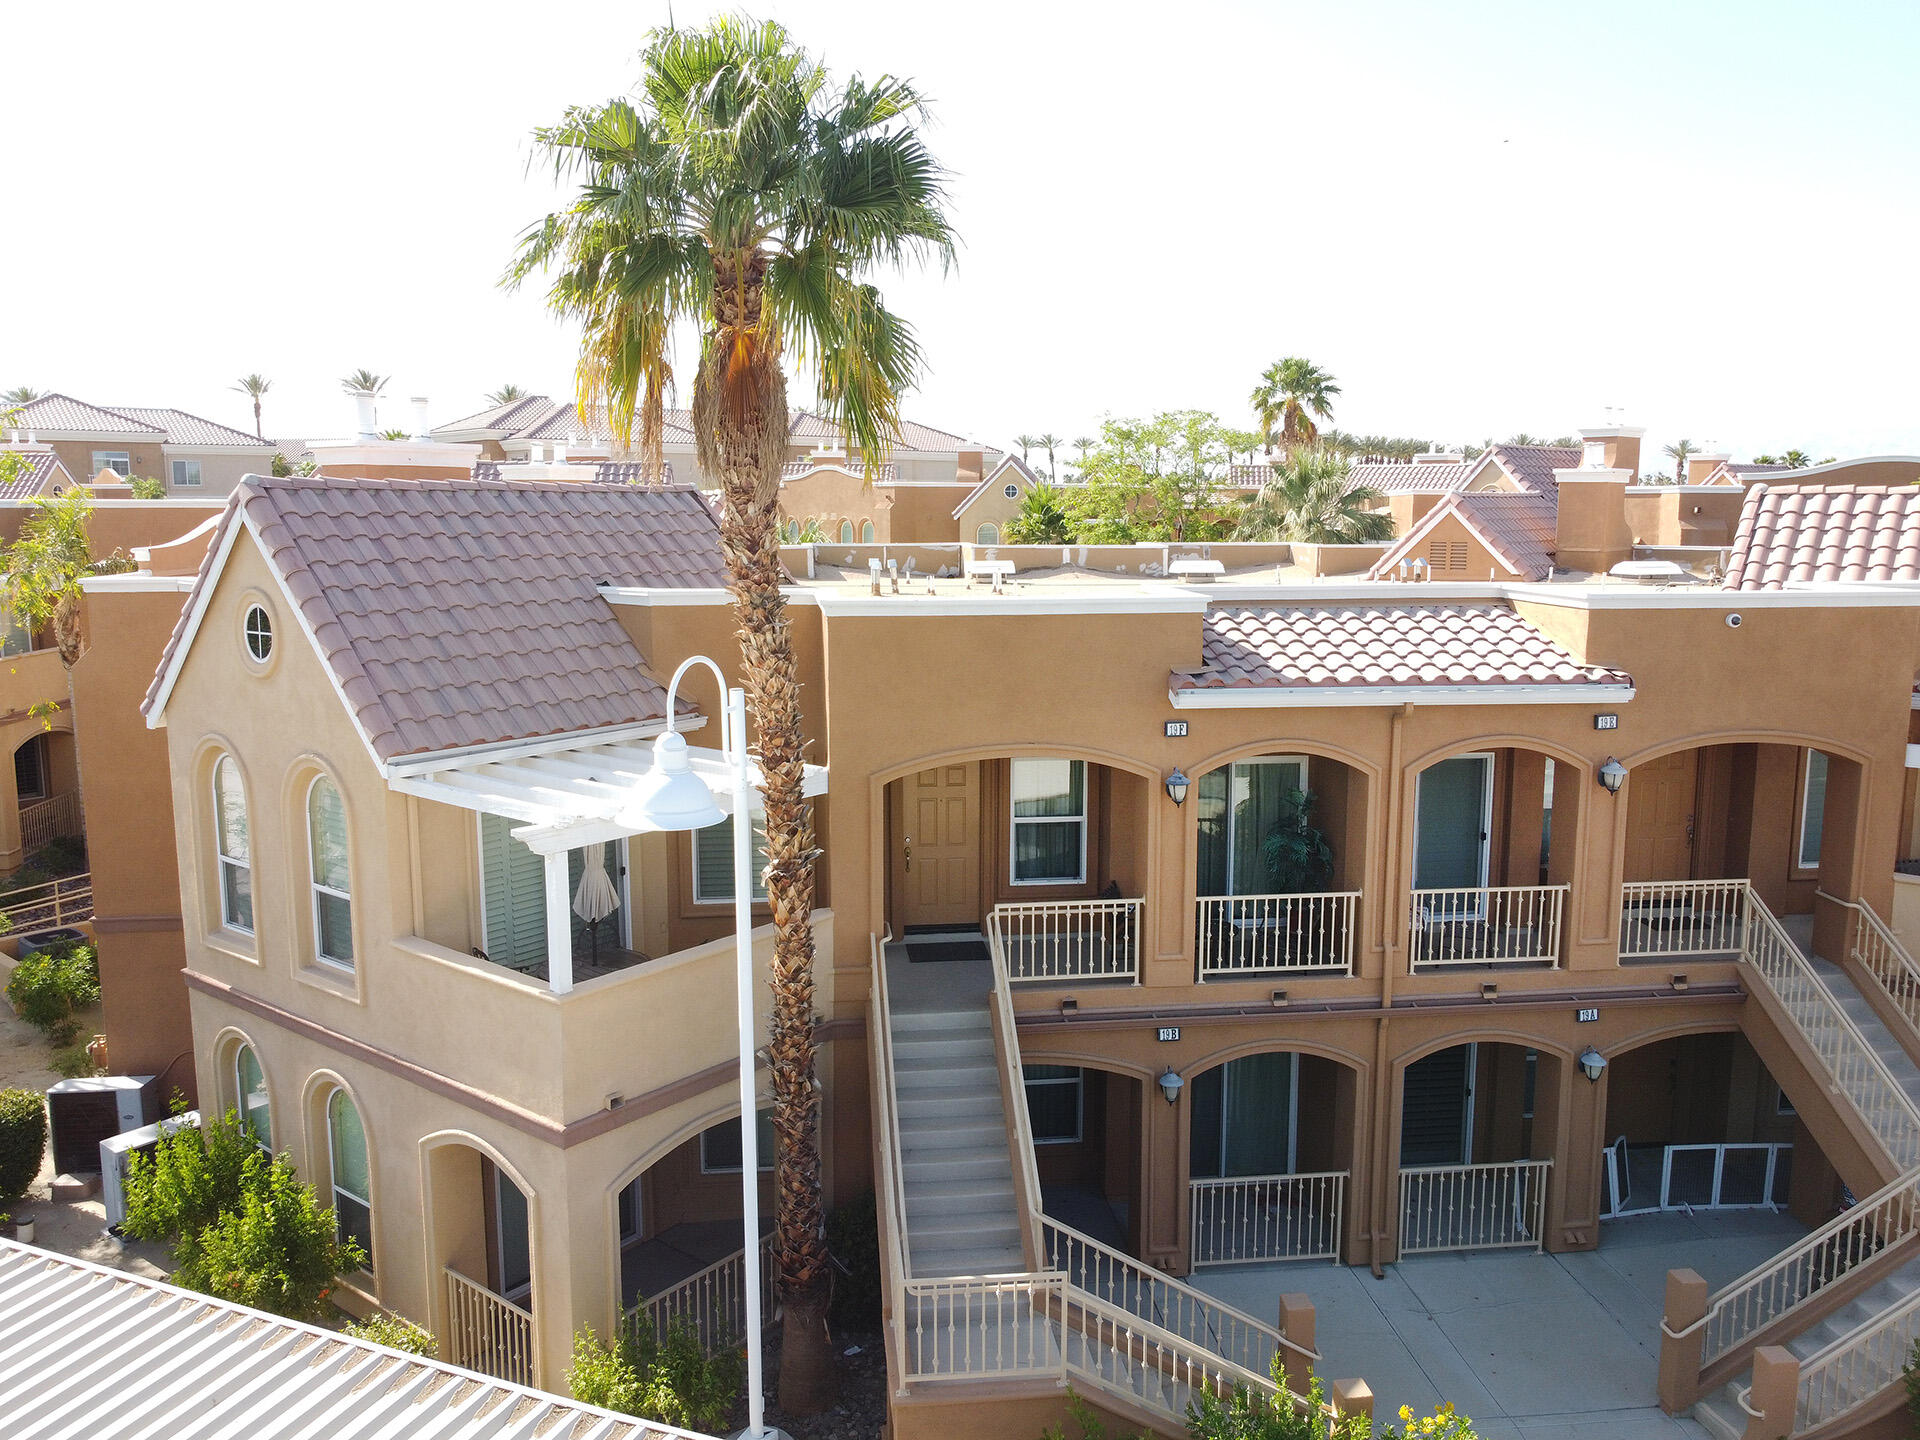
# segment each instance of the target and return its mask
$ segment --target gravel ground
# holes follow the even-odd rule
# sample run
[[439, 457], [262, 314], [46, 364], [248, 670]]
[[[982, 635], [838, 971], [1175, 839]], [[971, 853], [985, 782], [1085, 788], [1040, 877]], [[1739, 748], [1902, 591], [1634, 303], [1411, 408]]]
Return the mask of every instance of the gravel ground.
[[[778, 1329], [771, 1331], [766, 1357], [768, 1400], [765, 1413], [766, 1423], [784, 1431], [795, 1440], [877, 1440], [887, 1419], [886, 1366], [881, 1335], [846, 1332], [836, 1337], [835, 1356], [840, 1382], [837, 1402], [822, 1414], [803, 1419], [787, 1416], [774, 1401], [778, 1382]], [[747, 1418], [744, 1401], [735, 1414], [733, 1430], [744, 1428]]]

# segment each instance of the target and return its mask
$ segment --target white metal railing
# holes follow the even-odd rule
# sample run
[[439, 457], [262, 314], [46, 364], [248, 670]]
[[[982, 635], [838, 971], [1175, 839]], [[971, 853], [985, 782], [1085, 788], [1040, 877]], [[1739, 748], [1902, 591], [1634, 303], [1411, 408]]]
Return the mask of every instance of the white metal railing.
[[1821, 892], [1821, 898], [1854, 912], [1856, 919], [1849, 942], [1849, 954], [1880, 986], [1913, 1031], [1920, 1032], [1920, 965], [1874, 910], [1863, 901], [1845, 901]]
[[1054, 1323], [1064, 1312], [1064, 1276], [1056, 1272], [980, 1277], [909, 1279], [901, 1293], [903, 1338], [902, 1365], [905, 1379], [1000, 1378], [1041, 1374], [1065, 1376], [1065, 1358]]
[[1569, 887], [1563, 885], [1418, 889], [1411, 893], [1410, 964], [1414, 970], [1452, 966], [1498, 964], [1559, 964], [1561, 923]]
[[1195, 1267], [1272, 1260], [1339, 1259], [1348, 1171], [1190, 1180], [1192, 1263]]
[[1140, 984], [1140, 951], [1143, 899], [1003, 903], [994, 906], [987, 919], [988, 934], [999, 937], [1010, 978], [1015, 983], [1052, 983], [1104, 979], [1127, 979]]
[[1823, 984], [1796, 943], [1759, 897], [1749, 891], [1742, 959], [1765, 984], [1831, 1076], [1901, 1171], [1920, 1163], [1920, 1112], [1867, 1040]]
[[879, 1232], [884, 1286], [883, 1305], [892, 1351], [902, 1369], [900, 1378], [904, 1381], [907, 1362], [905, 1289], [910, 1273], [903, 1234], [907, 1215], [898, 1124], [898, 1109], [890, 1028], [890, 1003], [885, 970], [885, 937], [870, 934], [870, 947], [874, 974], [868, 1002], [868, 1024], [871, 1104], [874, 1110]]
[[1351, 973], [1353, 969], [1360, 891], [1201, 897], [1196, 899], [1198, 980], [1251, 973], [1304, 970]]
[[22, 847], [29, 851], [40, 847], [59, 837], [80, 834], [85, 826], [80, 795], [77, 790], [68, 792], [18, 807]]
[[1626, 882], [1621, 887], [1619, 952], [1622, 959], [1737, 953], [1741, 947], [1748, 881], [1739, 879]]
[[533, 1317], [529, 1311], [501, 1297], [449, 1266], [444, 1271], [447, 1296], [447, 1331], [441, 1338], [441, 1355], [451, 1363], [516, 1384], [533, 1386], [538, 1383], [532, 1332]]
[[1679, 1332], [1666, 1331], [1674, 1340], [1704, 1329], [1703, 1365], [1733, 1350], [1827, 1286], [1900, 1241], [1920, 1232], [1920, 1169], [1914, 1169], [1833, 1218], [1786, 1249], [1712, 1294], [1705, 1316]]
[[1783, 1142], [1729, 1142], [1637, 1147], [1642, 1155], [1659, 1150], [1660, 1170], [1658, 1185], [1643, 1195], [1633, 1181], [1633, 1151], [1621, 1138], [1603, 1152], [1608, 1190], [1603, 1218], [1662, 1210], [1777, 1208], [1786, 1205], [1794, 1145]]
[[[1074, 1380], [1124, 1398], [1143, 1402], [1169, 1418], [1176, 1427], [1184, 1427], [1196, 1396], [1205, 1392], [1225, 1399], [1238, 1389], [1274, 1398], [1280, 1390], [1271, 1377], [1242, 1368], [1131, 1313], [1069, 1286], [1070, 1313], [1063, 1330], [1067, 1374]], [[1305, 1402], [1293, 1395], [1296, 1409]]]
[[1509, 1248], [1541, 1249], [1543, 1241], [1545, 1194], [1552, 1160], [1523, 1160], [1491, 1164], [1407, 1167], [1400, 1169], [1400, 1255], [1449, 1251]]
[[1793, 1428], [1795, 1434], [1828, 1423], [1865, 1403], [1885, 1388], [1900, 1381], [1920, 1333], [1920, 1292], [1916, 1292], [1801, 1362]]
[[995, 1032], [998, 1057], [1005, 1073], [1006, 1094], [1010, 1099], [1013, 1159], [1016, 1182], [1021, 1199], [1021, 1221], [1026, 1251], [1036, 1265], [1041, 1262], [1044, 1240], [1037, 1227], [1043, 1204], [1029, 1110], [1025, 1100], [1025, 1081], [1004, 945], [996, 929], [990, 925], [987, 930], [989, 955], [994, 984], [988, 999]]
[[16, 936], [29, 935], [51, 929], [62, 928], [93, 917], [95, 908], [89, 871], [0, 895], [0, 916], [6, 920], [5, 933]]
[[[646, 1321], [656, 1336], [664, 1336], [675, 1323], [682, 1323], [695, 1335], [708, 1355], [743, 1342], [746, 1326], [744, 1248], [729, 1255], [669, 1287], [645, 1298], [624, 1313], [628, 1325]], [[771, 1325], [775, 1317], [776, 1270], [774, 1263], [774, 1235], [770, 1232], [759, 1241], [760, 1257], [761, 1311], [764, 1325]]]

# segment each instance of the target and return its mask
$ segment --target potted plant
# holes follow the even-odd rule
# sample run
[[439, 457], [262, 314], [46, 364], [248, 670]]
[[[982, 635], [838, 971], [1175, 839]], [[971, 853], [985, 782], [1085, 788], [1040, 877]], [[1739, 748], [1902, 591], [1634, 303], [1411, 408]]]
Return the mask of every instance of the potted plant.
[[[1315, 799], [1313, 793], [1294, 788], [1281, 793], [1275, 816], [1260, 844], [1260, 851], [1272, 893], [1286, 895], [1325, 891], [1333, 873], [1333, 851], [1324, 833], [1311, 820]], [[1313, 961], [1324, 959], [1342, 940], [1327, 924], [1315, 924], [1321, 912], [1314, 906], [1293, 906], [1288, 909], [1289, 954], [1302, 955], [1311, 947]]]

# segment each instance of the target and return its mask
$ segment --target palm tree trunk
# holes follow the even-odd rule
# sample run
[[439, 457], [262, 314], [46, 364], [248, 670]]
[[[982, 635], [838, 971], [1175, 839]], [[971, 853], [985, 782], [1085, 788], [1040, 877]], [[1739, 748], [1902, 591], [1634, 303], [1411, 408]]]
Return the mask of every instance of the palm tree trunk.
[[775, 1133], [776, 1249], [783, 1320], [778, 1403], [791, 1415], [815, 1414], [830, 1403], [836, 1388], [826, 1327], [831, 1265], [825, 1238], [820, 1159], [811, 918], [815, 845], [810, 806], [803, 794], [804, 762], [799, 681], [783, 591], [776, 504], [787, 433], [785, 386], [779, 358], [759, 329], [764, 258], [756, 254], [742, 265], [716, 258], [715, 329], [706, 342], [694, 404], [695, 429], [703, 449], [702, 467], [720, 475], [725, 503], [721, 531], [762, 775], [768, 862], [766, 883], [776, 931], [772, 971], [773, 1006], [769, 1055]]
[[262, 405], [260, 399], [256, 396], [253, 401], [253, 407], [256, 423], [256, 437], [263, 439], [262, 414]]

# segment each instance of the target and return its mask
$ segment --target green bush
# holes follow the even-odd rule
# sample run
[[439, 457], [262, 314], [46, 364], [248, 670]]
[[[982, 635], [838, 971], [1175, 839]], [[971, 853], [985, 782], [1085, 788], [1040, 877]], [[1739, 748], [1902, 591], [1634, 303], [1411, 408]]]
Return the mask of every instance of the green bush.
[[54, 1054], [49, 1063], [51, 1069], [64, 1078], [85, 1078], [100, 1075], [105, 1073], [93, 1060], [88, 1051], [88, 1046], [85, 1042], [70, 1045]]
[[[1066, 1402], [1069, 1414], [1079, 1432], [1079, 1440], [1109, 1440], [1106, 1424], [1085, 1400], [1069, 1387], [1066, 1394]], [[1053, 1424], [1044, 1430], [1042, 1440], [1066, 1440], [1065, 1427]], [[1152, 1440], [1150, 1432], [1142, 1432], [1117, 1438], [1119, 1440]]]
[[40, 874], [42, 884], [50, 876], [62, 876], [78, 873], [86, 869], [87, 851], [84, 838], [79, 836], [60, 836], [50, 840], [27, 856], [27, 866]]
[[589, 1325], [576, 1338], [568, 1382], [574, 1399], [648, 1420], [714, 1434], [726, 1424], [742, 1394], [745, 1371], [744, 1350], [727, 1344], [709, 1359], [694, 1331], [682, 1320], [675, 1320], [662, 1341], [644, 1320], [625, 1329], [613, 1346], [600, 1341]]
[[135, 1152], [129, 1156], [126, 1192], [127, 1215], [121, 1229], [132, 1238], [176, 1245], [176, 1265], [187, 1259], [199, 1236], [223, 1214], [239, 1210], [248, 1186], [247, 1165], [262, 1155], [250, 1131], [240, 1124], [236, 1111], [197, 1126], [182, 1125], [160, 1138], [151, 1155]]
[[366, 1320], [353, 1322], [343, 1327], [343, 1333], [351, 1337], [427, 1357], [436, 1357], [438, 1353], [437, 1340], [430, 1332], [403, 1317], [380, 1311]]
[[[1188, 1409], [1188, 1431], [1193, 1440], [1367, 1440], [1372, 1430], [1366, 1416], [1353, 1416], [1335, 1420], [1327, 1417], [1325, 1387], [1318, 1377], [1309, 1376], [1306, 1407], [1296, 1407], [1290, 1392], [1282, 1352], [1276, 1352], [1271, 1371], [1279, 1391], [1272, 1395], [1237, 1388], [1225, 1398], [1202, 1391]], [[1468, 1440], [1471, 1431], [1459, 1435], [1431, 1432], [1435, 1440]], [[1424, 1435], [1430, 1432], [1415, 1430], [1408, 1434]], [[1399, 1431], [1382, 1432], [1398, 1438]]]
[[879, 1330], [881, 1322], [880, 1264], [875, 1195], [870, 1191], [829, 1213], [826, 1233], [831, 1254], [841, 1268], [836, 1275], [829, 1317], [834, 1327], [870, 1332]]
[[78, 1027], [72, 1017], [100, 1000], [100, 985], [95, 946], [85, 942], [69, 942], [32, 954], [19, 961], [7, 983], [6, 995], [21, 1017], [49, 1034], [56, 1044], [71, 1044]]
[[129, 477], [133, 498], [149, 500], [165, 498], [166, 490], [164, 483], [157, 479], [145, 477]]
[[0, 1091], [0, 1205], [22, 1198], [39, 1172], [45, 1152], [48, 1132], [47, 1114], [42, 1094], [32, 1090], [13, 1088]]

